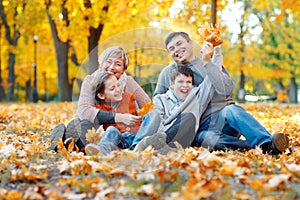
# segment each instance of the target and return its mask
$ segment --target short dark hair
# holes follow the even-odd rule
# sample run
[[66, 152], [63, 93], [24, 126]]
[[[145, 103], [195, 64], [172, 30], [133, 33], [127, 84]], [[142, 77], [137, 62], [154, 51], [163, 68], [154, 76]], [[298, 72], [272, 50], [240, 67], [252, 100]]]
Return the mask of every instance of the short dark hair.
[[179, 65], [179, 66], [177, 65], [171, 72], [171, 76], [170, 78], [171, 82], [174, 82], [177, 76], [181, 74], [182, 74], [188, 77], [192, 77], [192, 82], [194, 86], [194, 75], [192, 69], [186, 65]]
[[167, 49], [167, 46], [173, 38], [180, 35], [181, 36], [186, 39], [187, 42], [188, 40], [188, 43], [191, 39], [187, 33], [185, 32], [173, 32], [169, 34], [165, 40], [165, 46]]

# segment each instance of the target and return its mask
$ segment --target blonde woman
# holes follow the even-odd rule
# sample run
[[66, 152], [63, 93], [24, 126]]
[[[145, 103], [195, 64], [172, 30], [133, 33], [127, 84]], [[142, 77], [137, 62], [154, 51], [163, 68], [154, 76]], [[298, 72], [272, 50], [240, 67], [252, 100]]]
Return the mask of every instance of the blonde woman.
[[75, 141], [76, 145], [82, 150], [86, 144], [86, 138], [85, 138], [87, 131], [93, 127], [98, 128], [99, 124], [114, 123], [121, 123], [128, 125], [135, 123], [138, 120], [136, 115], [115, 113], [97, 109], [95, 106], [95, 90], [96, 86], [94, 82], [94, 77], [99, 75], [103, 71], [109, 74], [113, 74], [118, 80], [123, 91], [133, 93], [136, 97], [137, 105], [140, 109], [143, 103], [149, 103], [151, 100], [145, 92], [132, 77], [127, 75], [125, 72], [129, 64], [129, 58], [124, 49], [118, 46], [114, 46], [106, 49], [98, 58], [99, 68], [92, 74], [85, 77], [82, 84], [78, 104], [78, 109], [74, 119], [70, 120], [67, 125], [61, 124], [57, 125], [51, 132], [51, 144], [50, 149], [56, 151], [57, 147], [56, 142], [60, 140], [61, 137], [64, 142], [66, 147], [71, 140], [72, 137]]

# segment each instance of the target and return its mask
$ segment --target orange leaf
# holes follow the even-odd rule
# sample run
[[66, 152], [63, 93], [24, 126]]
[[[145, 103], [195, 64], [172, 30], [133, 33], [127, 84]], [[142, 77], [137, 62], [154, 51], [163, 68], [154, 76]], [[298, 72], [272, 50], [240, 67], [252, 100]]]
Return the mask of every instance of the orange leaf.
[[223, 42], [223, 41], [220, 37], [220, 27], [217, 23], [214, 28], [213, 26], [208, 24], [209, 23], [205, 23], [204, 26], [203, 26], [198, 29], [198, 33], [199, 32], [201, 37], [201, 41], [199, 42], [203, 43], [205, 41], [212, 43], [214, 47], [222, 44]]
[[152, 101], [148, 103], [143, 103], [142, 106], [142, 108], [137, 111], [139, 116], [143, 116], [145, 115], [152, 110], [154, 105]]

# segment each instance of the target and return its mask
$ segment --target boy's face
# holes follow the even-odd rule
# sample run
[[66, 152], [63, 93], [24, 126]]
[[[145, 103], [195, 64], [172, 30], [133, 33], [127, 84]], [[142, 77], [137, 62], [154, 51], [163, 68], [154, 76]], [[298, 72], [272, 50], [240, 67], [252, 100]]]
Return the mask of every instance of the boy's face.
[[173, 88], [175, 94], [179, 99], [184, 100], [186, 98], [193, 87], [192, 82], [192, 78], [191, 76], [187, 76], [183, 74], [179, 74], [179, 75], [175, 77], [174, 83], [171, 83], [171, 88]]
[[118, 81], [116, 77], [115, 76], [111, 76], [105, 81], [105, 85], [104, 94], [98, 94], [98, 97], [106, 102], [114, 102], [112, 103], [120, 102], [122, 99], [122, 91]]
[[167, 48], [168, 52], [175, 62], [180, 63], [184, 63], [192, 61], [194, 59], [193, 52], [193, 43], [190, 39], [188, 42], [185, 38], [180, 35], [178, 35], [171, 39], [172, 40], [168, 43]]
[[125, 71], [124, 67], [124, 63], [122, 59], [120, 58], [110, 57], [105, 61], [104, 61], [103, 65], [102, 70], [109, 74], [115, 75], [118, 80], [124, 72]]

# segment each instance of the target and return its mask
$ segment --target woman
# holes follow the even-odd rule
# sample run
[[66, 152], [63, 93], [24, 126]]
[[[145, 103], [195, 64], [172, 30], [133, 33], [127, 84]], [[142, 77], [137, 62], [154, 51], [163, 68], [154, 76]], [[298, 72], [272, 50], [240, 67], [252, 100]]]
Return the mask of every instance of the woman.
[[137, 104], [141, 109], [142, 104], [151, 102], [150, 98], [131, 76], [126, 75], [125, 71], [129, 64], [129, 59], [127, 54], [124, 49], [118, 46], [114, 46], [105, 50], [98, 58], [99, 65], [99, 69], [95, 71], [92, 75], [87, 75], [82, 84], [78, 104], [78, 109], [74, 119], [73, 119], [68, 122], [66, 127], [62, 124], [57, 125], [51, 132], [51, 143], [50, 150], [57, 150], [56, 142], [60, 141], [61, 137], [63, 142], [64, 140], [66, 147], [71, 140], [68, 138], [73, 138], [76, 144], [80, 149], [84, 148], [86, 141], [85, 137], [88, 129], [99, 127], [99, 124], [112, 123], [123, 123], [127, 125], [136, 123], [138, 117], [130, 114], [126, 114], [107, 112], [96, 108], [94, 96], [95, 92], [95, 86], [92, 78], [98, 75], [102, 70], [107, 73], [115, 75], [119, 82], [125, 92], [133, 93], [136, 97]]

